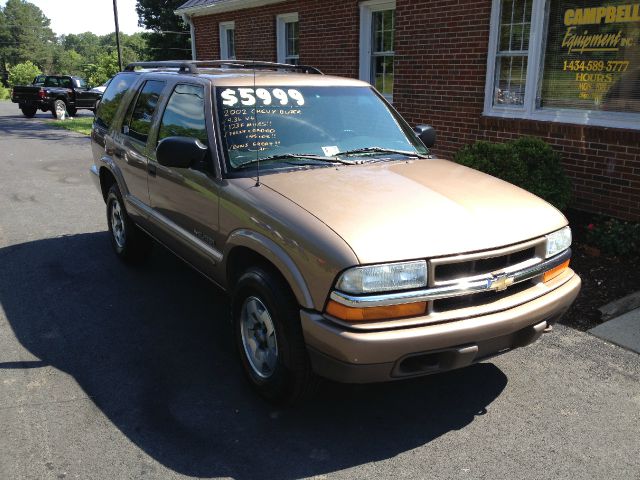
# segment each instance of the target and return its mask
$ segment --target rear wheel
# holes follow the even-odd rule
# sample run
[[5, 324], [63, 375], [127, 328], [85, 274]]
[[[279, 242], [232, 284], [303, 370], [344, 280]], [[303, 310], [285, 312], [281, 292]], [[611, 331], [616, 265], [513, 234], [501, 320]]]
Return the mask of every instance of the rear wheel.
[[21, 110], [24, 116], [28, 118], [33, 118], [37, 112], [37, 108], [33, 107], [25, 106], [26, 107], [21, 107]]
[[118, 187], [115, 183], [110, 188], [107, 197], [107, 220], [113, 248], [117, 256], [124, 261], [128, 263], [141, 263], [148, 255], [152, 245], [149, 237], [135, 225], [128, 215], [125, 209], [123, 200]]
[[232, 302], [233, 328], [235, 341], [245, 375], [254, 389], [269, 401], [280, 404], [293, 404], [310, 395], [317, 387], [319, 379], [312, 371], [305, 345], [300, 322], [298, 305], [284, 280], [268, 268], [261, 266], [255, 266], [248, 269], [239, 279], [234, 288]]

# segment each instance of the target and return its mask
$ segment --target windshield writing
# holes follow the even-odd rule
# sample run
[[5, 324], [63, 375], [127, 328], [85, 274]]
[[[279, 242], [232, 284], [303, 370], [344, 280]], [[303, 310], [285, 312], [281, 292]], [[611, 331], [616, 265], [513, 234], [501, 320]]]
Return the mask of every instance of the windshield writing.
[[[426, 154], [426, 150], [409, 127], [389, 109], [383, 101], [368, 87], [295, 87], [274, 86], [259, 88], [227, 87], [217, 89], [218, 114], [227, 156], [227, 167], [231, 172], [256, 159], [286, 155], [312, 155], [331, 157], [341, 152], [373, 147]], [[286, 162], [271, 162], [265, 168], [291, 168], [297, 159], [288, 158]], [[300, 164], [310, 164], [301, 157]]]

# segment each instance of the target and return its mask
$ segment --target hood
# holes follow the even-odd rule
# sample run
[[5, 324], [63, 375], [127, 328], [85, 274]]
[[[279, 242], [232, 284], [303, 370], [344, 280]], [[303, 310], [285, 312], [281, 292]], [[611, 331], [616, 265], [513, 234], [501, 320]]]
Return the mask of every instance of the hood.
[[543, 235], [563, 227], [567, 222], [564, 216], [552, 206], [538, 197], [499, 179], [446, 160], [412, 160], [298, 171], [263, 176], [260, 182], [294, 202], [326, 224], [347, 242], [362, 263], [374, 263], [459, 254], [511, 245]]

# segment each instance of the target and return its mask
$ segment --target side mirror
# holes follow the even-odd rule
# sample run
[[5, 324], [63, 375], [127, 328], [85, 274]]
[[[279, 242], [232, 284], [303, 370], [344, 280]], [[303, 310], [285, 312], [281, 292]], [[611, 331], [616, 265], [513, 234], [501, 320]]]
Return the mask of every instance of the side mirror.
[[413, 128], [417, 135], [426, 147], [431, 148], [435, 144], [436, 138], [436, 130], [432, 126], [428, 125], [419, 125]]
[[188, 168], [203, 161], [208, 151], [208, 147], [195, 138], [175, 136], [163, 139], [158, 145], [156, 149], [156, 159], [160, 165], [176, 168]]

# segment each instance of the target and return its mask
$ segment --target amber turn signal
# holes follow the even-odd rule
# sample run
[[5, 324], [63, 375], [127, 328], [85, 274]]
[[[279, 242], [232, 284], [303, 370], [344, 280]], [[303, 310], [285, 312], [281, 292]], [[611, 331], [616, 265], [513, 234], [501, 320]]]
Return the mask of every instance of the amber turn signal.
[[353, 322], [383, 320], [423, 315], [426, 312], [427, 302], [420, 302], [395, 305], [373, 307], [361, 308], [345, 306], [332, 300], [327, 303], [326, 313], [342, 320]]
[[561, 274], [563, 271], [569, 267], [570, 260], [566, 260], [566, 261], [559, 265], [545, 272], [543, 276], [543, 282], [547, 282]]

